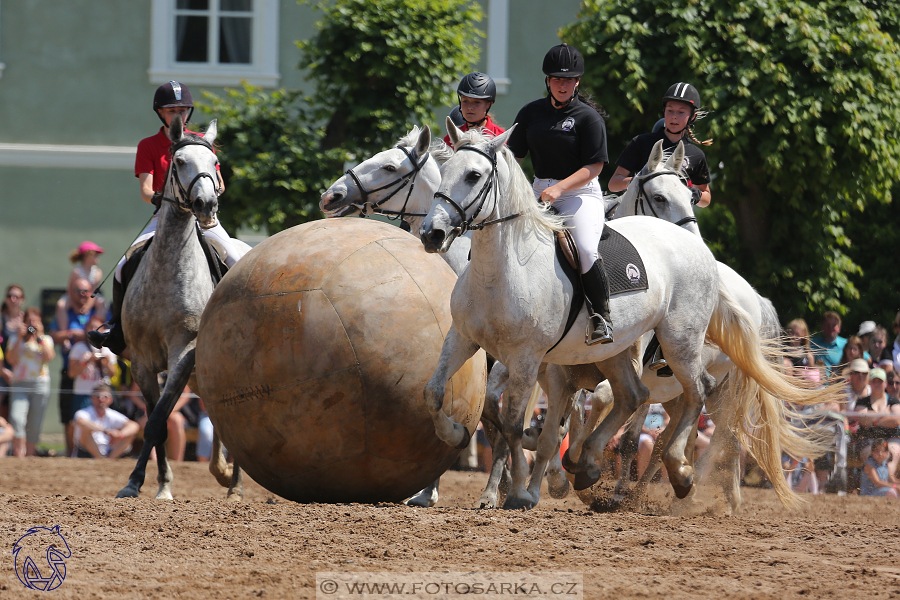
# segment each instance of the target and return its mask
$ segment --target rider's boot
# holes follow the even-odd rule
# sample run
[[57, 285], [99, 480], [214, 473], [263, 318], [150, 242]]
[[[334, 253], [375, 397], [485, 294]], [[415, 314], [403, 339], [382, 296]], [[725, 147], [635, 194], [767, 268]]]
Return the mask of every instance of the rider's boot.
[[87, 332], [88, 341], [96, 348], [106, 347], [119, 356], [126, 350], [126, 345], [121, 325], [120, 326], [122, 305], [124, 298], [124, 286], [117, 280], [113, 277], [113, 300], [111, 308], [112, 314], [111, 319], [103, 325], [108, 329], [104, 334], [96, 330]]
[[663, 355], [662, 347], [658, 345], [648, 366], [648, 370], [656, 371], [657, 377], [672, 377], [674, 374]]
[[586, 336], [586, 345], [600, 344], [613, 343], [613, 329], [610, 316], [609, 283], [603, 264], [602, 256], [592, 266], [589, 271], [581, 275], [582, 282], [590, 316], [588, 330]]

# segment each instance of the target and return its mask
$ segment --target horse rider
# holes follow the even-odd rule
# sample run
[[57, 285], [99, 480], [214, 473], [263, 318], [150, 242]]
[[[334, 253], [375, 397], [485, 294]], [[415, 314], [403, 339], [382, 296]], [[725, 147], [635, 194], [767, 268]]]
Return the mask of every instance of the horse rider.
[[[451, 113], [451, 118], [462, 131], [478, 130], [486, 136], [493, 137], [503, 133], [505, 129], [497, 125], [490, 116], [489, 111], [496, 99], [496, 86], [492, 78], [483, 73], [473, 72], [464, 76], [457, 87], [458, 105]], [[452, 146], [449, 135], [445, 135], [444, 140], [448, 146]]]
[[548, 95], [524, 105], [516, 117], [517, 126], [509, 137], [508, 146], [520, 162], [530, 152], [535, 174], [532, 188], [541, 201], [551, 204], [566, 218], [579, 253], [581, 279], [588, 305], [591, 325], [586, 341], [588, 345], [613, 342], [613, 329], [610, 316], [609, 283], [598, 247], [604, 224], [604, 202], [598, 176], [608, 160], [604, 117], [591, 99], [579, 93], [580, 78], [584, 73], [584, 60], [577, 49], [564, 43], [551, 48], [545, 55], [542, 68]]
[[[701, 104], [699, 92], [692, 84], [680, 82], [669, 87], [662, 99], [664, 115], [661, 128], [659, 121], [652, 132], [635, 136], [617, 160], [617, 168], [608, 185], [610, 191], [617, 192], [625, 190], [633, 178], [648, 162], [654, 143], [663, 140], [663, 151], [672, 151], [679, 142], [683, 142], [685, 153], [682, 168], [686, 184], [692, 192], [692, 204], [702, 207], [707, 206], [711, 200], [709, 167], [704, 153], [699, 145], [711, 145], [711, 139], [700, 143], [693, 131]], [[658, 348], [649, 367], [661, 376], [672, 376], [671, 371]]]
[[[175, 81], [170, 81], [157, 88], [153, 101], [153, 110], [163, 124], [156, 134], [140, 141], [138, 145], [135, 164], [135, 175], [139, 180], [141, 199], [156, 206], [156, 211], [150, 222], [134, 242], [132, 248], [143, 244], [154, 235], [157, 227], [159, 210], [170, 162], [171, 141], [168, 136], [170, 124], [176, 115], [180, 115], [184, 124], [188, 123], [194, 109], [191, 93], [187, 86]], [[122, 281], [122, 268], [131, 252], [126, 252], [117, 265], [113, 283], [112, 317], [104, 326], [107, 330], [104, 334], [97, 330], [88, 332], [88, 339], [95, 348], [107, 347], [117, 354], [121, 354], [125, 349], [124, 335], [119, 325], [125, 290]], [[203, 236], [214, 241], [226, 250], [225, 264], [230, 268], [251, 248], [245, 243], [231, 238], [221, 225], [217, 224], [209, 229], [202, 229]], [[217, 163], [218, 195], [224, 193], [224, 183]], [[186, 133], [200, 134], [185, 129]]]

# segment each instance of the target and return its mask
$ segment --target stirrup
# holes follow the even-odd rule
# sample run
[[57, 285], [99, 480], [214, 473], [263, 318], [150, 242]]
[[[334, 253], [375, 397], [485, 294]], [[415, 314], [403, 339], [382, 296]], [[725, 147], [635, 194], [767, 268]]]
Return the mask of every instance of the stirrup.
[[647, 366], [648, 370], [657, 371], [664, 368], [668, 366], [667, 362], [663, 355], [661, 346], [657, 345], [657, 346], [649, 363]]
[[[612, 333], [612, 325], [600, 315], [595, 313], [589, 317], [586, 332], [586, 337], [585, 341], [586, 345], [605, 344], [613, 343], [614, 341]], [[604, 325], [604, 332], [597, 337], [597, 329], [594, 325], [594, 320], [597, 319]]]
[[87, 339], [91, 346], [97, 349], [102, 349], [105, 343], [109, 336], [109, 329], [107, 332], [103, 333], [97, 330], [91, 330], [86, 333]]

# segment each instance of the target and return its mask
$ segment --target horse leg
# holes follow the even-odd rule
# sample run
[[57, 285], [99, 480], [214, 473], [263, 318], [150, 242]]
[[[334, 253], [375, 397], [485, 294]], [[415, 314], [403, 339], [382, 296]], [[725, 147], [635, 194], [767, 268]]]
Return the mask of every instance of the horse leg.
[[650, 392], [641, 382], [633, 363], [631, 352], [626, 351], [599, 364], [598, 368], [606, 375], [615, 398], [611, 410], [584, 443], [582, 453], [576, 469], [574, 489], [580, 491], [589, 488], [600, 479], [601, 473], [600, 465], [605, 447], [618, 430], [639, 407], [649, 400]]
[[210, 461], [209, 462], [209, 470], [219, 484], [223, 487], [229, 487], [233, 476], [233, 466], [228, 463], [224, 454], [224, 446], [219, 436], [218, 430], [214, 427], [213, 434], [213, 438]]
[[619, 441], [619, 451], [621, 462], [619, 478], [612, 497], [614, 501], [621, 502], [625, 497], [630, 487], [630, 478], [631, 466], [637, 454], [641, 434], [649, 409], [649, 404], [643, 404], [635, 412]]
[[[659, 435], [656, 440], [653, 447], [650, 460], [639, 480], [631, 491], [630, 496], [633, 498], [637, 498], [645, 494], [649, 485], [662, 465], [662, 456], [663, 450], [668, 444], [674, 433], [674, 427], [666, 427]], [[670, 423], [674, 423], [681, 419], [683, 403], [683, 399], [680, 394], [678, 397], [663, 404], [667, 414], [670, 416]]]
[[459, 449], [465, 448], [468, 444], [471, 436], [464, 425], [455, 422], [442, 411], [446, 385], [449, 380], [479, 349], [478, 345], [462, 337], [451, 324], [443, 344], [438, 365], [432, 377], [426, 385], [424, 392], [425, 404], [432, 416], [437, 437], [449, 445]]
[[739, 458], [740, 452], [739, 440], [734, 432], [737, 426], [736, 417], [738, 397], [733, 393], [730, 377], [717, 386], [707, 401], [707, 408], [715, 423], [716, 427], [707, 450], [697, 461], [695, 467], [698, 479], [701, 483], [708, 478], [720, 487], [733, 515], [737, 512], [741, 503]]
[[522, 357], [518, 365], [506, 365], [510, 370], [509, 381], [504, 396], [503, 433], [511, 454], [512, 469], [512, 481], [504, 505], [505, 509], [533, 508], [538, 500], [525, 488], [529, 470], [522, 445], [523, 425], [527, 401], [530, 397], [540, 368], [540, 357]]
[[171, 483], [173, 479], [173, 474], [166, 458], [165, 447], [167, 432], [166, 423], [174, 407], [184, 390], [194, 369], [195, 359], [194, 341], [190, 345], [183, 348], [174, 360], [170, 358], [168, 374], [165, 387], [161, 395], [159, 404], [155, 407], [153, 413], [148, 420], [148, 425], [155, 418], [159, 419], [163, 433], [157, 442], [157, 454], [158, 474], [157, 479], [159, 486], [155, 500], [172, 500]]
[[598, 425], [612, 410], [614, 399], [610, 383], [606, 379], [596, 386], [594, 391], [591, 395], [591, 411], [585, 423], [584, 409], [587, 396], [577, 394], [573, 409], [574, 417], [570, 422], [570, 440], [568, 449], [562, 458], [562, 464], [567, 472], [574, 474], [581, 470], [579, 464], [585, 442]]
[[419, 507], [428, 508], [433, 506], [437, 503], [439, 496], [438, 489], [439, 487], [440, 477], [404, 502], [405, 505]]
[[502, 438], [502, 424], [500, 414], [500, 398], [506, 387], [510, 373], [502, 363], [495, 361], [488, 376], [484, 406], [482, 412], [481, 418], [486, 438], [491, 441], [492, 457], [492, 466], [486, 487], [477, 504], [478, 508], [494, 508], [498, 507], [499, 489], [506, 468], [506, 463], [509, 455], [507, 446]]
[[226, 501], [231, 502], [241, 502], [243, 498], [242, 471], [239, 465], [235, 463], [233, 466], [232, 475], [226, 498]]
[[[129, 483], [117, 493], [116, 498], [139, 498], [140, 490], [145, 480], [147, 464], [154, 446], [148, 438], [147, 428], [145, 425], [144, 443], [134, 469], [129, 477]], [[148, 414], [152, 414], [158, 404], [160, 391], [156, 373], [135, 361], [132, 364], [132, 374], [134, 381], [138, 384], [147, 407]], [[166, 434], [166, 426], [164, 421], [161, 433]]]
[[[557, 365], [549, 365], [541, 377], [541, 386], [548, 390], [548, 410], [543, 429], [537, 439], [536, 453], [528, 486], [528, 493], [534, 500], [535, 505], [539, 501], [541, 484], [548, 465], [554, 455], [558, 457], [561, 438], [567, 429], [566, 423], [571, 412], [574, 397], [577, 391], [571, 372], [565, 367]], [[567, 493], [568, 486], [567, 482], [565, 488]]]

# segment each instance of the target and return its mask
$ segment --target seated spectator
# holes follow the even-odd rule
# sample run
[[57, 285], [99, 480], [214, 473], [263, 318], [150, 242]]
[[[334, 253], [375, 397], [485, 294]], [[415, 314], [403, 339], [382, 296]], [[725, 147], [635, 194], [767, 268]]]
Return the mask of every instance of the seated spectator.
[[[870, 370], [867, 362], [862, 359], [856, 359], [849, 364], [844, 370], [843, 374], [845, 379], [847, 379], [849, 384], [847, 391], [847, 401], [843, 408], [844, 411], [851, 412], [856, 410], [857, 403], [860, 398], [866, 397], [871, 395], [871, 389], [868, 383], [868, 379]], [[855, 427], [851, 426], [851, 431], [855, 433]]]
[[715, 430], [715, 424], [708, 414], [704, 404], [698, 423], [698, 427], [697, 438], [695, 444], [695, 461], [704, 453], [708, 447], [712, 436]]
[[[172, 410], [167, 421], [166, 458], [170, 461], [180, 462], [184, 461], [187, 439], [185, 430], [188, 425], [188, 420], [182, 410], [190, 401], [193, 395], [189, 387], [185, 386], [184, 390]], [[141, 429], [145, 427], [148, 416], [148, 408], [142, 394], [131, 396], [131, 400], [137, 409], [141, 410], [144, 414], [137, 420]], [[167, 380], [167, 372], [159, 374], [158, 381], [161, 391]], [[155, 461], [155, 447], [151, 454], [151, 459]], [[133, 388], [139, 392], [139, 388], [134, 383]]]
[[74, 417], [75, 428], [74, 435], [76, 446], [75, 458], [120, 458], [131, 448], [133, 440], [140, 429], [139, 425], [118, 412], [109, 408], [113, 401], [112, 387], [107, 384], [101, 383], [94, 387], [90, 397], [92, 406], [78, 411]]
[[784, 366], [791, 369], [795, 375], [799, 375], [798, 370], [804, 368], [811, 368], [815, 366], [815, 360], [809, 345], [809, 333], [807, 324], [804, 319], [799, 318], [791, 321], [786, 327], [787, 339], [787, 344], [791, 352], [784, 357]]
[[896, 498], [900, 497], [896, 480], [888, 464], [889, 453], [886, 441], [877, 437], [872, 443], [871, 450], [871, 456], [864, 461], [863, 471], [860, 477], [860, 496], [879, 496]]
[[872, 439], [882, 439], [887, 442], [889, 450], [893, 456], [890, 465], [893, 474], [900, 463], [900, 407], [900, 400], [887, 394], [886, 389], [887, 374], [881, 369], [872, 369], [869, 374], [869, 385], [871, 392], [869, 396], [861, 398], [857, 401], [856, 410], [862, 413], [873, 413], [886, 416], [858, 417], [859, 427], [857, 434], [859, 442], [859, 456], [863, 460], [869, 457]]
[[887, 347], [887, 332], [885, 328], [879, 325], [872, 332], [868, 337], [867, 347], [869, 356], [870, 367], [882, 367], [881, 361], [885, 359], [884, 354]]
[[877, 363], [877, 367], [884, 369], [888, 373], [892, 373], [896, 372], [894, 368], [893, 361], [890, 359], [883, 359]]
[[0, 417], [0, 459], [8, 456], [10, 443], [14, 438], [15, 434], [14, 429], [3, 417]]
[[856, 335], [861, 341], [864, 350], [862, 358], [866, 359], [872, 367], [872, 358], [869, 349], [871, 337], [876, 328], [876, 325], [874, 321], [864, 321], [860, 326]]
[[[75, 343], [69, 353], [68, 362], [68, 373], [73, 379], [72, 415], [80, 410], [91, 406], [91, 394], [94, 387], [102, 381], [109, 381], [115, 372], [117, 361], [116, 355], [109, 348], [96, 349], [89, 345], [88, 341], [83, 340]], [[95, 314], [88, 320], [88, 330], [94, 329], [102, 324], [103, 320], [100, 316]]]
[[830, 376], [833, 369], [840, 364], [844, 346], [848, 340], [838, 335], [841, 330], [841, 318], [835, 311], [828, 311], [823, 314], [821, 324], [821, 332], [810, 338], [810, 348], [815, 356], [823, 361], [827, 369], [826, 374]]
[[198, 398], [200, 411], [198, 422], [198, 438], [196, 448], [196, 453], [198, 462], [209, 462], [211, 456], [213, 439], [214, 428], [203, 404], [202, 399]]
[[[859, 337], [854, 335], [848, 338], [844, 347], [840, 361], [839, 368], [844, 368], [857, 359], [861, 359], [865, 360], [865, 353], [863, 344]], [[868, 360], [865, 361], [869, 364]]]

